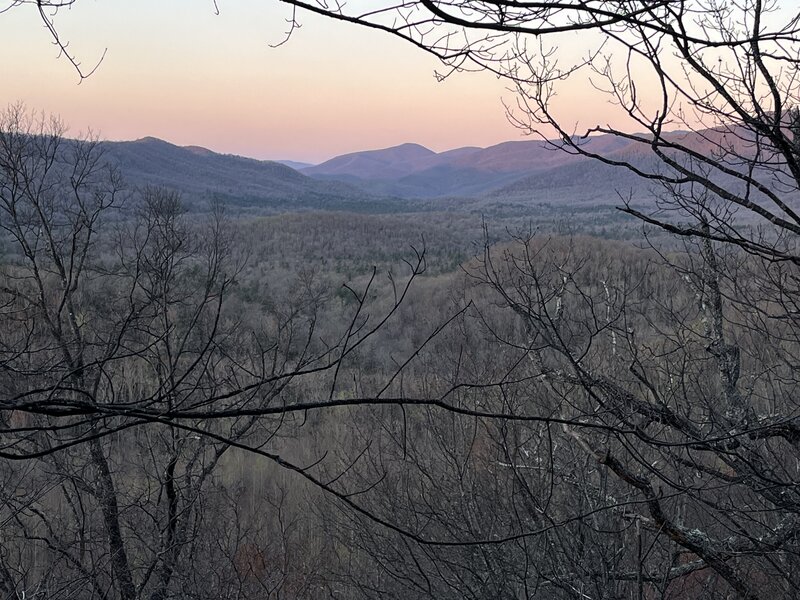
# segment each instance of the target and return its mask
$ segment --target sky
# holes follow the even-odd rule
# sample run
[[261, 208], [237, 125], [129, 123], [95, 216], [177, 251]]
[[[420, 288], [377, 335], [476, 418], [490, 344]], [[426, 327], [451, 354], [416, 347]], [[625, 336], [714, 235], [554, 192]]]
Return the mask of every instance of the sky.
[[[464, 146], [486, 146], [523, 137], [523, 133], [508, 122], [503, 102], [513, 106], [515, 97], [504, 82], [487, 73], [457, 73], [440, 83], [433, 74], [444, 67], [434, 57], [386, 33], [300, 12], [301, 27], [282, 46], [292, 8], [276, 0], [218, 0], [219, 15], [212, 0], [77, 0], [54, 17], [60, 35], [87, 72], [104, 56], [97, 70], [82, 83], [69, 62], [61, 58], [33, 3], [15, 0], [0, 0], [0, 107], [21, 101], [30, 109], [60, 116], [74, 134], [90, 129], [106, 140], [129, 140], [152, 136], [177, 144], [203, 146], [215, 151], [267, 159], [286, 159], [316, 163], [344, 153], [416, 142], [438, 152]], [[625, 113], [582, 75], [565, 81], [554, 104], [561, 123], [579, 133], [598, 123], [624, 128]], [[558, 39], [558, 58], [568, 64], [600, 45], [591, 33], [572, 33]], [[654, 89], [653, 97], [643, 102], [650, 117], [658, 105], [658, 89], [632, 61], [639, 101]], [[627, 57], [604, 49], [601, 61], [608, 57], [625, 71]], [[348, 6], [377, 7], [379, 0], [348, 0]], [[792, 1], [784, 8], [792, 15], [798, 3]], [[672, 65], [679, 76], [679, 63]]]
[[433, 57], [389, 35], [311, 15], [301, 15], [301, 26], [284, 46], [270, 47], [283, 39], [291, 9], [273, 1], [220, 0], [218, 16], [211, 0], [79, 0], [71, 9], [59, 11], [55, 18], [60, 34], [87, 71], [106, 53], [94, 75], [81, 82], [67, 61], [60, 58], [33, 5], [22, 5], [0, 14], [0, 106], [22, 101], [30, 109], [59, 115], [74, 134], [91, 129], [105, 139], [124, 140], [153, 136], [181, 145], [200, 145], [216, 151], [260, 158], [318, 162], [342, 153], [416, 142], [438, 151], [467, 145], [486, 146], [522, 136], [507, 120], [501, 100], [514, 100], [505, 83], [486, 73], [459, 73], [440, 83], [433, 74], [442, 65]]

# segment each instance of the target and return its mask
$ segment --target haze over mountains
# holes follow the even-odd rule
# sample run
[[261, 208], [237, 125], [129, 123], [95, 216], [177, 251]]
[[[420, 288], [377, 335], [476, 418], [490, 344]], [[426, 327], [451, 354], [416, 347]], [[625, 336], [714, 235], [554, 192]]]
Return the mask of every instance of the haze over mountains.
[[[155, 138], [144, 138], [130, 142], [108, 142], [106, 146], [109, 157], [121, 167], [126, 178], [135, 185], [154, 184], [175, 188], [193, 196], [216, 197], [235, 205], [271, 211], [325, 208], [335, 210], [406, 210], [443, 199], [467, 198], [491, 204], [511, 200], [518, 203], [617, 204], [621, 194], [634, 200], [648, 197], [650, 186], [624, 168], [614, 167], [555, 149], [544, 141], [512, 141], [485, 148], [467, 147], [437, 153], [420, 145], [411, 143], [384, 149], [350, 153], [313, 166], [289, 161], [265, 161], [216, 153], [201, 147], [180, 147]], [[586, 147], [605, 156], [636, 161], [646, 160], [643, 151], [627, 141], [610, 136], [598, 136], [585, 140]]]

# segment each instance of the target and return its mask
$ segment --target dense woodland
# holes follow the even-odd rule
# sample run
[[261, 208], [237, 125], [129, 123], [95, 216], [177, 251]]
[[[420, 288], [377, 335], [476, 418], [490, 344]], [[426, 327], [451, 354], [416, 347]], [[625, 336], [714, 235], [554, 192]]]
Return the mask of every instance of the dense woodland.
[[[438, 155], [413, 144], [389, 150], [427, 168], [414, 172], [366, 160], [373, 178], [342, 171], [352, 157], [307, 169], [312, 178], [280, 166], [147, 140], [115, 145], [68, 137], [61, 123], [12, 105], [0, 117], [0, 597], [12, 599], [303, 599], [789, 600], [800, 590], [800, 247], [800, 16], [790, 3], [748, 0], [723, 4], [686, 0], [522, 2], [455, 0], [358, 4], [285, 0], [294, 7], [384, 31], [441, 58], [450, 74], [477, 69], [502, 77], [516, 93], [507, 115], [524, 132], [541, 137], [537, 170], [502, 170], [519, 146], [503, 146], [498, 163], [475, 147]], [[581, 77], [618, 115], [581, 133], [559, 103]], [[34, 3], [64, 60], [87, 77], [57, 29], [57, 10], [81, 0]]]
[[796, 265], [704, 240], [675, 238], [624, 222], [597, 235], [596, 213], [574, 213], [567, 223], [544, 211], [521, 219], [453, 211], [388, 214], [306, 212], [273, 216], [236, 215], [219, 202], [187, 213], [182, 195], [168, 188], [130, 186], [94, 140], [69, 140], [57, 121], [41, 121], [16, 106], [6, 111], [0, 133], [0, 190], [3, 234], [0, 357], [2, 396], [0, 589], [4, 598], [566, 598], [728, 598], [738, 586], [772, 598], [793, 598], [797, 574], [797, 406]]

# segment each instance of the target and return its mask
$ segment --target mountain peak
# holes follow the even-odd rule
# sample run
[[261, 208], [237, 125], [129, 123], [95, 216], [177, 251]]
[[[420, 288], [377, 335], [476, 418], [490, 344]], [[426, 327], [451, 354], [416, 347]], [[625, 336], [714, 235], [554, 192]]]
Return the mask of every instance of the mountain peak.
[[405, 151], [422, 152], [426, 154], [436, 154], [435, 152], [424, 146], [420, 144], [411, 142], [407, 142], [399, 145], [383, 149], [383, 151], [392, 150], [401, 151]]
[[435, 152], [419, 144], [413, 143], [405, 143], [400, 145], [387, 148], [349, 153], [344, 155], [338, 156], [323, 163], [303, 170], [305, 174], [323, 175], [327, 176], [346, 175], [369, 179], [382, 179], [400, 177], [425, 167], [438, 156]]
[[134, 142], [139, 143], [162, 143], [166, 144], [169, 143], [157, 137], [151, 136], [146, 136], [141, 138], [134, 140]]

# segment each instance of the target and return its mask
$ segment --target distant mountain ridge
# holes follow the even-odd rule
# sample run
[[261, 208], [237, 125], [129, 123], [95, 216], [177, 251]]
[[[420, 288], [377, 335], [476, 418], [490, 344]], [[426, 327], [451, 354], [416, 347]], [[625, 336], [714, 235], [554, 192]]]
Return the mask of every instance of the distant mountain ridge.
[[134, 141], [103, 143], [107, 159], [119, 166], [125, 180], [132, 186], [159, 185], [182, 191], [190, 208], [214, 196], [219, 197], [229, 204], [269, 211], [316, 209], [358, 209], [358, 205], [392, 201], [348, 184], [335, 181], [319, 181], [277, 162], [216, 153], [198, 146], [181, 147], [150, 136]]
[[[305, 174], [320, 180], [347, 182], [374, 193], [412, 198], [461, 197], [506, 198], [522, 201], [544, 202], [563, 201], [582, 203], [591, 202], [618, 202], [621, 195], [649, 200], [653, 195], [651, 183], [638, 177], [625, 167], [603, 164], [576, 153], [557, 148], [554, 142], [542, 140], [507, 141], [486, 148], [466, 147], [438, 153], [417, 144], [408, 144], [377, 150], [349, 153], [301, 170]], [[625, 161], [651, 171], [659, 168], [659, 160], [650, 152], [648, 144], [612, 135], [597, 135], [578, 140], [585, 150], [612, 160]], [[664, 134], [665, 141], [675, 141], [704, 155], [730, 144], [741, 152], [746, 142], [738, 132], [712, 129], [698, 132], [677, 131]]]
[[[650, 202], [654, 196], [653, 185], [625, 168], [606, 164], [554, 148], [552, 143], [538, 140], [510, 141], [485, 148], [463, 147], [438, 153], [418, 144], [410, 143], [382, 149], [348, 153], [313, 166], [289, 161], [268, 161], [217, 153], [199, 146], [180, 147], [156, 138], [149, 137], [129, 142], [108, 142], [104, 143], [109, 159], [119, 165], [126, 179], [134, 185], [163, 185], [183, 191], [189, 204], [198, 205], [212, 197], [217, 197], [232, 205], [270, 212], [319, 209], [369, 211], [418, 210], [422, 205], [434, 209], [438, 200], [458, 203], [466, 199], [481, 205], [555, 203], [561, 205], [619, 204], [621, 198]], [[657, 161], [645, 145], [605, 134], [581, 140], [587, 150], [608, 158], [629, 161], [647, 170], [657, 168]], [[698, 133], [674, 132], [666, 136], [705, 154], [724, 140], [725, 133], [712, 130]]]
[[437, 163], [440, 155], [418, 144], [409, 143], [383, 149], [356, 152], [338, 156], [318, 165], [303, 169], [303, 173], [310, 175], [322, 175], [329, 176], [342, 175], [346, 176], [350, 175], [363, 179], [390, 179], [402, 177]]
[[[351, 153], [336, 157], [317, 165], [299, 170], [304, 174], [321, 180], [346, 182], [360, 186], [374, 193], [394, 195], [409, 198], [431, 198], [445, 196], [496, 196], [505, 189], [521, 191], [520, 186], [513, 187], [515, 183], [535, 178], [536, 174], [551, 172], [580, 163], [587, 159], [554, 148], [552, 143], [538, 140], [504, 142], [487, 148], [465, 147], [438, 153], [417, 144], [405, 144], [389, 148]], [[624, 152], [632, 143], [610, 136], [588, 137], [584, 143], [587, 149], [606, 155]]]

